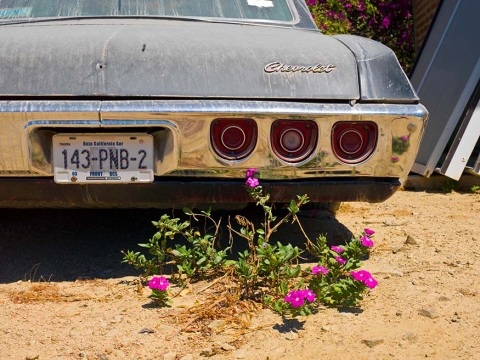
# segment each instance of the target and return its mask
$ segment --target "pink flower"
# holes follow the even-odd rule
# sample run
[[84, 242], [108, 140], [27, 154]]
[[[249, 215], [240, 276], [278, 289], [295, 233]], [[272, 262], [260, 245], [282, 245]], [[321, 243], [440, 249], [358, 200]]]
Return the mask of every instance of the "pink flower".
[[337, 246], [331, 246], [331, 250], [332, 250], [340, 254], [341, 253], [344, 251], [343, 249]]
[[371, 289], [375, 288], [378, 284], [378, 281], [376, 280], [372, 277], [369, 278], [363, 281], [365, 285]]
[[347, 261], [340, 257], [335, 257], [335, 260], [340, 263], [342, 264], [346, 264]]
[[284, 301], [289, 303], [295, 308], [299, 307], [304, 305], [304, 299], [305, 297], [303, 291], [299, 290], [297, 291], [291, 291], [284, 299]]
[[382, 26], [386, 28], [388, 28], [390, 24], [390, 20], [388, 16], [384, 18], [382, 22]]
[[259, 183], [258, 179], [251, 177], [249, 177], [246, 182], [246, 185], [252, 188], [253, 188], [259, 185]]
[[364, 270], [361, 270], [357, 271], [353, 271], [349, 274], [357, 281], [362, 281], [365, 285], [371, 289], [375, 288], [378, 285], [378, 281], [375, 279], [373, 277], [368, 271]]
[[248, 178], [253, 177], [255, 173], [258, 173], [258, 169], [254, 168], [251, 168], [247, 169], [246, 173], [246, 177]]
[[306, 289], [307, 290], [303, 290], [303, 294], [306, 299], [310, 302], [313, 302], [315, 300], [316, 296], [316, 295], [312, 290]]
[[372, 240], [366, 236], [364, 236], [360, 238], [362, 245], [366, 247], [373, 247], [374, 244]]
[[157, 290], [165, 291], [169, 286], [170, 285], [168, 281], [165, 277], [161, 276], [162, 277], [154, 277], [150, 280], [148, 284], [150, 289], [159, 289]]
[[406, 142], [407, 141], [409, 140], [409, 137], [405, 135], [400, 137], [402, 138], [401, 139]]
[[392, 163], [393, 161], [394, 163], [399, 161], [399, 157], [397, 156], [392, 156], [391, 159]]
[[365, 228], [364, 231], [367, 236], [371, 236], [371, 235], [375, 234], [375, 231], [371, 230], [372, 229]]
[[321, 266], [314, 266], [312, 269], [312, 273], [315, 275], [317, 275], [319, 272], [323, 274], [327, 274], [329, 271], [329, 270]]
[[368, 271], [364, 270], [360, 270], [358, 271], [353, 271], [349, 274], [357, 281], [361, 281], [363, 282], [367, 279], [372, 277], [372, 276]]

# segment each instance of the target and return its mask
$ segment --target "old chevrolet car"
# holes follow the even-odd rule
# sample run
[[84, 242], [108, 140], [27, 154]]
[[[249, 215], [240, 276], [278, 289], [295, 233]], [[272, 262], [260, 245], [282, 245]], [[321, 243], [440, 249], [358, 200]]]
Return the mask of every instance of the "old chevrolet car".
[[184, 205], [240, 207], [251, 201], [244, 187], [246, 169], [257, 168], [260, 183], [276, 203], [288, 202], [297, 195], [308, 194], [312, 203], [351, 201], [381, 202], [391, 196], [399, 186], [399, 179], [409, 172], [421, 141], [427, 115], [392, 51], [378, 42], [355, 36], [325, 36], [317, 29], [303, 0], [0, 0], [0, 207], [180, 207]]

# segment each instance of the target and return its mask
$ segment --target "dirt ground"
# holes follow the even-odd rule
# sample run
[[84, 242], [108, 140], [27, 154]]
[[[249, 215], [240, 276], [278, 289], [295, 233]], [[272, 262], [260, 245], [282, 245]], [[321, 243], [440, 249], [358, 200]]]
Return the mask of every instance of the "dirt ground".
[[[405, 359], [480, 359], [480, 281], [480, 194], [454, 192], [449, 194], [401, 191], [382, 204], [353, 203], [343, 204], [335, 219], [325, 216], [315, 219], [304, 217], [301, 222], [309, 229], [321, 223], [321, 230], [339, 235], [350, 232], [356, 234], [367, 227], [376, 230], [374, 251], [364, 265], [379, 282], [357, 309], [320, 308], [314, 315], [286, 320], [266, 309], [254, 310], [251, 304], [237, 304], [231, 311], [238, 321], [211, 319], [202, 328], [195, 324], [191, 311], [194, 305], [207, 308], [215, 291], [221, 291], [222, 279], [214, 284], [203, 282], [194, 284], [183, 290], [172, 286], [173, 306], [169, 308], [153, 307], [148, 298], [149, 290], [138, 285], [135, 276], [125, 274], [124, 267], [118, 267], [108, 276], [65, 277], [66, 281], [57, 281], [55, 275], [32, 282], [17, 279], [12, 270], [0, 277], [0, 359], [206, 359]], [[8, 269], [19, 268], [23, 273], [28, 263], [22, 263], [21, 252], [13, 253], [14, 245], [9, 245], [0, 252], [11, 261]], [[293, 239], [300, 236], [300, 232], [292, 230], [287, 235]], [[30, 272], [23, 278], [34, 277]]]

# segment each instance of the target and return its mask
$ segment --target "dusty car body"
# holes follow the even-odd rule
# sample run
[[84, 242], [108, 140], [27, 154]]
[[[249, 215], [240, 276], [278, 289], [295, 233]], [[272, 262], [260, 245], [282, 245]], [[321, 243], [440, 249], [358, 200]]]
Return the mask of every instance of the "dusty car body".
[[324, 36], [316, 27], [303, 0], [206, 0], [191, 2], [168, 0], [119, 1], [3, 0], [0, 8], [0, 207], [180, 207], [186, 205], [242, 206], [250, 201], [245, 188], [245, 170], [257, 167], [260, 183], [276, 202], [288, 202], [297, 195], [308, 194], [312, 202], [363, 201], [382, 202], [394, 193], [413, 164], [424, 130], [427, 114], [392, 51], [375, 41], [354, 36]]

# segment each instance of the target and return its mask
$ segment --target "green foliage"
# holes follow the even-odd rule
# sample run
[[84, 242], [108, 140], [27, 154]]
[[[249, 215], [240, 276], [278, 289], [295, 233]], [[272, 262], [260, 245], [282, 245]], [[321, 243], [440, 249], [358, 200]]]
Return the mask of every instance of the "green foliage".
[[[307, 195], [299, 196], [289, 203], [286, 214], [279, 218], [273, 214], [274, 204], [271, 203], [269, 194], [263, 194], [263, 190], [254, 175], [257, 171], [250, 168], [247, 173], [247, 190], [252, 198], [264, 211], [263, 221], [257, 229], [254, 223], [242, 216], [235, 216], [239, 229], [234, 228], [230, 222], [227, 226], [231, 236], [234, 234], [247, 241], [248, 248], [238, 254], [238, 261], [229, 261], [233, 266], [228, 265], [226, 258], [229, 247], [219, 251], [215, 246], [218, 241], [220, 222], [215, 222], [208, 212], [195, 213], [189, 209], [184, 209], [185, 214], [189, 215], [194, 222], [203, 217], [205, 223], [213, 224], [209, 228], [205, 227], [205, 236], [198, 229], [191, 226], [191, 222], [163, 215], [158, 222], [151, 222], [158, 230], [147, 243], [138, 245], [148, 250], [149, 258], [139, 252], [127, 251], [123, 260], [138, 269], [144, 269], [143, 277], [155, 274], [161, 274], [166, 263], [175, 264], [178, 271], [178, 279], [203, 277], [207, 275], [214, 276], [224, 272], [229, 268], [238, 287], [238, 292], [245, 298], [262, 300], [264, 305], [281, 314], [293, 316], [311, 314], [319, 304], [334, 306], [354, 306], [361, 300], [368, 287], [373, 289], [378, 283], [366, 270], [355, 271], [362, 266], [361, 259], [368, 257], [373, 243], [371, 236], [374, 232], [368, 229], [344, 245], [328, 247], [325, 235], [319, 235], [313, 243], [304, 232], [297, 215], [302, 205], [308, 202]], [[295, 246], [272, 241], [272, 237], [284, 223], [297, 223], [306, 238], [306, 250], [317, 259], [317, 265], [310, 269], [302, 269], [299, 263], [300, 257], [304, 251]], [[151, 278], [148, 285], [152, 290], [150, 297], [162, 306], [167, 306], [169, 301], [167, 293], [168, 281], [164, 276]], [[168, 247], [168, 242], [181, 237], [187, 241], [187, 245], [175, 244], [175, 248]]]
[[[192, 228], [190, 220], [181, 222], [179, 218], [172, 218], [168, 215], [163, 215], [158, 222], [153, 221], [152, 223], [158, 230], [148, 242], [138, 246], [148, 249], [148, 253], [153, 256], [149, 258], [139, 252], [134, 252], [129, 250], [123, 253], [124, 257], [122, 262], [133, 265], [137, 269], [144, 269], [142, 277], [146, 278], [150, 275], [162, 274], [164, 265], [167, 261], [172, 264], [176, 264], [180, 274], [184, 273], [189, 277], [204, 276], [213, 271], [221, 269], [226, 260], [228, 247], [222, 250], [215, 249], [215, 245], [219, 224], [212, 219], [209, 212], [203, 212], [199, 214], [195, 214], [189, 209], [184, 209], [185, 214], [190, 215], [194, 220], [198, 222], [198, 217], [202, 217], [207, 221], [211, 221], [216, 232], [213, 234], [206, 234], [202, 236], [196, 228]], [[181, 237], [186, 239], [189, 245], [185, 245], [175, 244], [175, 250], [168, 246], [167, 242]]]

